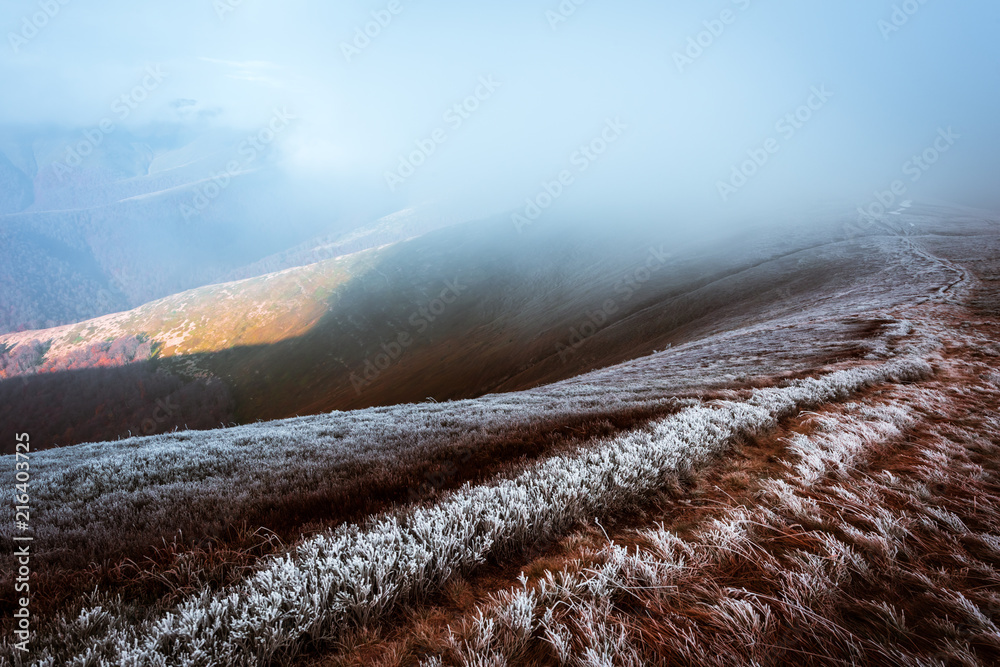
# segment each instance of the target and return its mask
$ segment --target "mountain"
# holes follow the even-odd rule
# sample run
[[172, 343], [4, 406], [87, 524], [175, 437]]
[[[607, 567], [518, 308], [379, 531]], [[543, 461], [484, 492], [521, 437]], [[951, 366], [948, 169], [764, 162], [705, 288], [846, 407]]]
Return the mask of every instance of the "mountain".
[[247, 143], [247, 135], [232, 131], [197, 132], [166, 124], [132, 131], [120, 127], [107, 134], [97, 128], [0, 128], [0, 332], [42, 328], [77, 322], [135, 307], [155, 299], [226, 279], [237, 271], [244, 277], [269, 272], [246, 267], [280, 250], [290, 249], [318, 236], [336, 235], [389, 213], [381, 204], [355, 206], [350, 183], [326, 188], [328, 200], [320, 207], [281, 167], [280, 141], [256, 147]]

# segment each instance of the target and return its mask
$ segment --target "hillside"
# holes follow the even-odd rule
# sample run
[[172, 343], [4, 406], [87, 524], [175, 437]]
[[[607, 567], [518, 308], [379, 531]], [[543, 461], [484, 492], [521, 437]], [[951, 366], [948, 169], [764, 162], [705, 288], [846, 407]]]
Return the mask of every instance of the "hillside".
[[[932, 664], [933, 661], [990, 664], [1000, 658], [998, 580], [1000, 323], [996, 300], [1000, 235], [994, 219], [968, 211], [921, 207], [901, 219], [906, 236], [878, 224], [795, 251], [793, 236], [751, 237], [766, 245], [793, 239], [793, 248], [629, 311], [634, 331], [656, 331], [647, 344], [664, 349], [573, 377], [509, 393], [445, 402], [407, 403], [208, 431], [87, 444], [34, 454], [38, 586], [45, 624], [41, 649], [64, 665], [87, 650], [110, 661], [252, 664], [467, 664], [488, 658], [498, 663], [719, 664], [720, 655], [766, 664], [827, 655], [817, 663]], [[636, 338], [616, 333], [614, 324], [592, 353], [599, 360], [639, 350]], [[790, 285], [773, 301], [761, 285]]]
[[[276, 165], [280, 141], [259, 152], [239, 151], [246, 133], [165, 125], [130, 131], [123, 128], [102, 137], [96, 145], [82, 138], [95, 128], [0, 128], [0, 333], [70, 324], [129, 309], [175, 293], [226, 280], [237, 271], [243, 278], [260, 275], [272, 269], [254, 271], [250, 266], [279, 251], [285, 251], [318, 236], [339, 238], [345, 229], [368, 225], [389, 211], [382, 204], [352, 205], [342, 195], [353, 187], [347, 183], [327, 187], [329, 200], [337, 200], [320, 208], [301, 194]], [[85, 157], [67, 157], [82, 143], [91, 148]], [[355, 243], [351, 252], [373, 246]]]
[[[52, 373], [19, 372], [17, 382], [0, 381], [4, 414], [33, 414], [51, 429], [36, 434], [42, 447], [193, 428], [420, 401], [462, 399], [499, 391], [515, 391], [554, 382], [708, 336], [772, 323], [819, 303], [830, 313], [851, 313], [860, 300], [883, 308], [915, 298], [944, 269], [913, 250], [914, 239], [937, 238], [937, 212], [911, 212], [906, 236], [884, 225], [858, 226], [852, 218], [835, 217], [807, 232], [797, 225], [767, 226], [698, 243], [645, 232], [646, 243], [612, 229], [583, 240], [570, 241], [559, 223], [518, 235], [504, 218], [452, 226], [389, 245], [264, 276], [191, 290], [124, 312], [73, 325], [0, 336], [8, 356], [36, 347]], [[107, 341], [133, 337], [149, 339], [156, 354], [124, 364], [97, 367], [87, 362]], [[961, 220], [970, 236], [990, 235], [992, 229], [969, 213]], [[135, 407], [111, 412], [99, 406], [125, 402], [138, 391], [145, 397]], [[158, 399], [171, 406], [153, 415], [142, 407]], [[813, 348], [818, 359], [837, 355], [818, 344]], [[207, 414], [198, 401], [218, 406]], [[57, 361], [77, 357], [73, 365]]]

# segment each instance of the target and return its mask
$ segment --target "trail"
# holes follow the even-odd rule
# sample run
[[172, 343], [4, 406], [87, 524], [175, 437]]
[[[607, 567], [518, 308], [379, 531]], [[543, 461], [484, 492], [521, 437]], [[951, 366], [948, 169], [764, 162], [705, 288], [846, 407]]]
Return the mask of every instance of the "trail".
[[964, 267], [932, 253], [919, 246], [916, 241], [902, 236], [901, 239], [913, 253], [955, 274], [955, 278], [940, 287], [936, 293], [939, 300], [956, 305], [965, 303], [965, 298], [970, 290], [974, 288], [978, 281], [970, 271]]

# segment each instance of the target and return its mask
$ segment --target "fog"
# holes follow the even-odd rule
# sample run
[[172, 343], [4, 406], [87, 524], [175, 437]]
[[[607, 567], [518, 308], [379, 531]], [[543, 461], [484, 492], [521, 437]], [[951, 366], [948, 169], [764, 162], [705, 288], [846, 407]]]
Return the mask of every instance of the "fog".
[[[333, 3], [299, 0], [178, 0], [169, 4], [116, 1], [20, 0], [6, 2], [1, 16], [6, 41], [0, 52], [0, 151], [33, 185], [18, 195], [13, 177], [3, 179], [6, 224], [43, 211], [91, 208], [188, 187], [194, 194], [142, 212], [147, 230], [169, 220], [172, 232], [156, 231], [168, 244], [172, 235], [190, 236], [192, 218], [213, 241], [205, 254], [230, 252], [217, 239], [243, 237], [244, 251], [232, 264], [264, 256], [318, 235], [352, 229], [404, 208], [421, 207], [453, 220], [499, 215], [585, 220], [577, 228], [623, 221], [686, 231], [825, 204], [891, 209], [903, 200], [941, 200], [994, 209], [1000, 202], [995, 185], [1000, 134], [997, 121], [1000, 6], [993, 2], [724, 0], [673, 3], [578, 0], [492, 3], [384, 1]], [[195, 205], [196, 183], [217, 179], [232, 163], [242, 185], [211, 197], [210, 213]]]

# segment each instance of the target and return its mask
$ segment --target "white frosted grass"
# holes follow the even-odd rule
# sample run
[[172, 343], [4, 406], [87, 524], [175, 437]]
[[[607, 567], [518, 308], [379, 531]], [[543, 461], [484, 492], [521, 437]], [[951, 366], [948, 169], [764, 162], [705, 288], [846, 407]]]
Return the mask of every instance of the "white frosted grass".
[[908, 357], [879, 366], [856, 368], [797, 382], [785, 388], [756, 390], [747, 402], [725, 402], [690, 408], [641, 430], [601, 442], [591, 451], [549, 459], [518, 476], [482, 486], [462, 488], [435, 506], [390, 515], [365, 526], [346, 526], [304, 542], [292, 555], [271, 559], [244, 582], [219, 593], [202, 592], [153, 623], [133, 627], [115, 618], [100, 636], [80, 636], [81, 647], [71, 656], [45, 656], [37, 665], [84, 665], [94, 659], [93, 646], [100, 647], [102, 664], [139, 665], [255, 665], [292, 656], [311, 640], [333, 639], [346, 624], [373, 622], [398, 605], [440, 588], [453, 573], [467, 571], [489, 557], [499, 559], [545, 537], [562, 534], [575, 524], [628, 505], [661, 486], [672, 474], [721, 451], [738, 435], [766, 432], [785, 416], [829, 401], [842, 399], [867, 386], [888, 381], [918, 380], [931, 374], [927, 362]]
[[[811, 609], [848, 577], [847, 562], [858, 572], [868, 571], [868, 565], [851, 547], [826, 534], [822, 540], [826, 552], [819, 555], [802, 551], [788, 555], [782, 565], [761, 551], [752, 532], [759, 526], [774, 525], [774, 509], [781, 509], [789, 516], [821, 522], [819, 505], [800, 493], [830, 475], [841, 475], [877, 443], [889, 441], [915, 422], [911, 409], [896, 402], [874, 406], [863, 403], [844, 404], [841, 416], [821, 416], [813, 419], [814, 435], [795, 434], [787, 443], [798, 464], [786, 463], [794, 473], [790, 483], [778, 478], [762, 483], [771, 508], [737, 509], [722, 519], [715, 519], [700, 532], [698, 543], [686, 542], [663, 528], [640, 533], [653, 548], [645, 553], [637, 550], [634, 555], [612, 543], [598, 553], [600, 565], [581, 571], [548, 572], [536, 592], [527, 587], [527, 578], [521, 577], [522, 589], [502, 592], [487, 607], [480, 607], [461, 637], [451, 634], [449, 642], [463, 664], [470, 665], [479, 660], [508, 665], [528, 647], [528, 637], [503, 620], [516, 615], [519, 624], [540, 631], [563, 664], [587, 664], [593, 649], [586, 646], [596, 635], [592, 618], [603, 619], [602, 627], [616, 623], [623, 633], [622, 619], [616, 617], [609, 601], [633, 590], [672, 592], [685, 589], [684, 575], [696, 577], [703, 568], [735, 554], [757, 563], [783, 582], [783, 599], [801, 610]], [[750, 601], [726, 597], [737, 589], [718, 590], [719, 598], [707, 607], [719, 626], [729, 628], [748, 647], [761, 640], [771, 621], [771, 608], [757, 599]], [[870, 521], [879, 528], [886, 545], [894, 548], [905, 537], [893, 516], [873, 502], [855, 498], [859, 505], [872, 507]], [[629, 664], [638, 658], [625, 635], [609, 652], [607, 664]], [[719, 664], [708, 648], [691, 638], [692, 664]], [[927, 510], [940, 519], [944, 514], [932, 507]], [[571, 616], [576, 627], [570, 632], [566, 616]], [[493, 632], [483, 632], [491, 622], [499, 628]], [[849, 534], [855, 529], [845, 523], [844, 530]], [[533, 605], [529, 614], [523, 610], [529, 602]], [[582, 645], [574, 649], [574, 636]]]
[[[371, 470], [404, 472], [420, 462], [456, 455], [455, 451], [474, 451], [500, 437], [509, 438], [571, 418], [582, 419], [625, 410], [668, 410], [686, 401], [648, 393], [634, 386], [611, 393], [591, 386], [579, 391], [562, 388], [496, 395], [444, 404], [414, 404], [344, 412], [199, 432], [186, 432], [61, 448], [34, 453], [31, 461], [34, 544], [38, 554], [68, 549], [92, 560], [103, 560], [109, 548], [150, 538], [170, 540], [191, 525], [207, 532], [214, 523], [220, 530], [231, 521], [267, 506], [271, 499], [341, 490]], [[16, 470], [12, 462], [0, 468], [0, 485], [14, 489]], [[15, 529], [13, 522], [0, 524], [0, 539], [12, 539]]]

